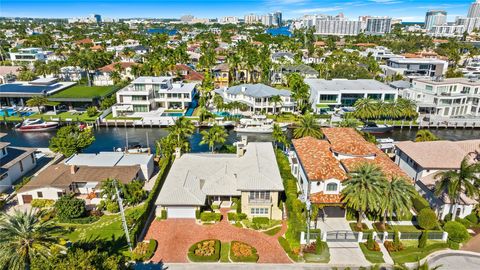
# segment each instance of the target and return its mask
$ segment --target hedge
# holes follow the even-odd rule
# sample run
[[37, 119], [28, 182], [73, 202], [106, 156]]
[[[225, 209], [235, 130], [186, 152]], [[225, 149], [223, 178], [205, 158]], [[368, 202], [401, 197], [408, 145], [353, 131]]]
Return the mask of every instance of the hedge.
[[[209, 239], [207, 240], [203, 240], [192, 245], [189, 249], [187, 254], [190, 261], [195, 262], [218, 262], [220, 258], [220, 254], [221, 246], [220, 241], [215, 239]], [[206, 241], [211, 241], [209, 240], [213, 240], [215, 241], [214, 248], [215, 246], [215, 251], [213, 255], [209, 256], [199, 256], [195, 255], [195, 251], [197, 247], [198, 244], [201, 244]]]
[[270, 219], [267, 217], [253, 217], [252, 220], [253, 223], [260, 224], [268, 224], [270, 223]]
[[210, 212], [203, 212], [200, 214], [200, 218], [202, 222], [213, 222], [211, 221], [217, 222], [221, 220], [222, 214], [218, 213]]
[[34, 199], [31, 201], [31, 205], [32, 207], [41, 208], [52, 207], [55, 203], [55, 201], [50, 199]]
[[157, 242], [156, 240], [152, 239], [149, 242], [149, 244], [147, 252], [145, 255], [145, 260], [148, 260], [153, 257], [154, 254], [157, 248], [158, 243]]
[[159, 162], [160, 167], [159, 174], [152, 189], [148, 195], [147, 200], [146, 198], [145, 203], [142, 208], [143, 210], [138, 219], [133, 226], [130, 231], [130, 237], [133, 242], [136, 243], [142, 231], [147, 225], [148, 218], [151, 212], [155, 206], [155, 202], [168, 174], [169, 169], [172, 161], [170, 157], [163, 157]]
[[231, 221], [239, 221], [243, 220], [247, 218], [247, 215], [243, 213], [239, 213], [239, 214], [232, 212], [228, 212], [228, 220]]
[[[259, 257], [255, 248], [245, 243], [237, 241], [232, 241], [230, 247], [230, 254], [229, 254], [231, 261], [236, 262], [253, 262], [253, 263], [258, 261]], [[235, 256], [232, 248], [234, 244], [234, 243], [238, 243], [246, 245], [250, 247], [252, 252], [253, 253], [249, 256], [238, 256], [240, 257]]]
[[419, 193], [418, 195], [413, 197], [412, 200], [413, 206], [417, 213], [420, 213], [421, 210], [425, 208], [430, 208], [430, 206], [429, 202], [424, 199]]
[[283, 237], [279, 236], [278, 239], [279, 243], [290, 258], [291, 259], [294, 261], [299, 261], [299, 255], [293, 252], [289, 243], [287, 239]]

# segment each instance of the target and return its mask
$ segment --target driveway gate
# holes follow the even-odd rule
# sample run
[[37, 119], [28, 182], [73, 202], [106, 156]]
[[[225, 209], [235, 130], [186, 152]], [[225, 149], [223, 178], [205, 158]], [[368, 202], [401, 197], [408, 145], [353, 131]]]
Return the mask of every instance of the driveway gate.
[[327, 232], [327, 242], [357, 242], [358, 238], [358, 232], [354, 232], [345, 230], [346, 231], [331, 231]]

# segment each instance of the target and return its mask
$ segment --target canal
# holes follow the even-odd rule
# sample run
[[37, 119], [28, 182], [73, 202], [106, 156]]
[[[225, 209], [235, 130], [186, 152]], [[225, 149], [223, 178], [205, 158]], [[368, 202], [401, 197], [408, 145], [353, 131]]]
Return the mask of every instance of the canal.
[[[84, 152], [93, 153], [101, 151], [111, 151], [115, 148], [121, 147], [125, 147], [127, 136], [129, 144], [138, 143], [145, 146], [148, 145], [154, 150], [154, 142], [158, 139], [166, 136], [169, 131], [165, 128], [133, 128], [111, 127], [102, 127], [94, 129], [95, 141], [91, 146], [84, 150]], [[12, 126], [0, 125], [0, 133], [8, 134], [0, 140], [10, 142], [12, 146], [47, 148], [51, 137], [55, 136], [55, 131], [45, 132], [18, 132], [14, 130]], [[431, 131], [440, 138], [446, 140], [457, 140], [480, 139], [480, 130], [466, 129], [432, 129]], [[412, 129], [404, 128], [403, 130], [397, 129], [390, 133], [388, 133], [378, 136], [383, 138], [388, 137], [392, 138], [396, 141], [409, 140], [413, 140], [418, 129]], [[191, 139], [192, 152], [204, 152], [208, 151], [208, 146], [199, 144], [201, 140], [201, 134], [197, 128]], [[263, 134], [248, 134], [248, 141], [272, 141], [271, 135]], [[241, 135], [236, 133], [232, 128], [227, 131], [229, 135], [226, 143], [229, 144], [239, 140]]]

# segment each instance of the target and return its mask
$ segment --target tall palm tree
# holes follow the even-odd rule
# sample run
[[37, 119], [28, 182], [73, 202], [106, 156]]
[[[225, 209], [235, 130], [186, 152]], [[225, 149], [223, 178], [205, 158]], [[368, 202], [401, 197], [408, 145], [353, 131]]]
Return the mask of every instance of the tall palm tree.
[[219, 125], [215, 124], [209, 130], [205, 130], [201, 131], [202, 139], [200, 143], [201, 145], [206, 144], [208, 145], [211, 150], [212, 155], [214, 152], [214, 148], [217, 143], [221, 144], [225, 143], [226, 139], [228, 135], [224, 127]]
[[382, 187], [383, 191], [382, 202], [380, 207], [383, 214], [383, 217], [381, 225], [384, 230], [385, 226], [387, 217], [392, 217], [395, 213], [397, 216], [401, 216], [409, 212], [412, 205], [412, 201], [411, 198], [415, 196], [416, 192], [414, 186], [405, 179], [398, 177], [393, 177], [390, 182], [386, 181]]
[[187, 138], [193, 134], [195, 130], [195, 126], [194, 125], [189, 119], [182, 116], [177, 119], [173, 125], [168, 128], [172, 135], [176, 136], [177, 138], [177, 146], [180, 147], [187, 139]]
[[62, 231], [51, 221], [42, 221], [41, 217], [44, 212], [31, 210], [27, 212], [18, 210], [11, 214], [4, 213], [0, 215], [0, 265], [2, 265], [2, 269], [23, 270], [29, 270], [34, 259], [42, 259], [46, 260], [50, 255], [50, 247], [57, 246], [59, 232]]
[[217, 94], [216, 94], [213, 99], [213, 102], [217, 110], [219, 111], [223, 109], [224, 105], [223, 97]]
[[40, 114], [41, 110], [41, 106], [43, 106], [47, 104], [48, 103], [48, 99], [46, 97], [42, 96], [35, 96], [26, 101], [27, 106], [32, 107], [37, 107]]
[[456, 210], [462, 193], [469, 197], [473, 197], [479, 195], [480, 191], [475, 187], [475, 183], [480, 183], [480, 178], [478, 175], [480, 172], [480, 164], [476, 163], [470, 164], [469, 158], [467, 155], [462, 161], [458, 170], [452, 170], [439, 172], [435, 174], [434, 179], [439, 180], [436, 184], [434, 195], [439, 196], [445, 193], [453, 205], [451, 209], [452, 216], [452, 220], [455, 220], [456, 216]]
[[277, 112], [277, 104], [282, 104], [282, 100], [280, 96], [279, 95], [275, 95], [269, 98], [269, 102], [274, 105], [273, 110], [273, 112], [276, 116]]
[[342, 190], [343, 200], [346, 206], [358, 212], [357, 228], [362, 229], [362, 222], [363, 214], [367, 211], [377, 211], [381, 205], [383, 193], [382, 184], [386, 181], [383, 173], [379, 167], [373, 164], [367, 163], [360, 164], [349, 174], [348, 178], [344, 183], [344, 189]]
[[363, 99], [359, 99], [354, 103], [355, 110], [353, 113], [354, 117], [364, 120], [372, 119], [376, 117], [377, 115], [377, 108], [376, 103], [373, 99], [369, 98], [365, 98]]
[[315, 118], [312, 114], [308, 113], [308, 114], [304, 115], [300, 118], [300, 122], [298, 123], [298, 127], [294, 128], [293, 134], [294, 138], [300, 138], [310, 136], [316, 138], [321, 138], [323, 135], [317, 122]]
[[415, 142], [419, 142], [434, 141], [438, 140], [438, 137], [433, 134], [433, 133], [428, 130], [418, 130], [415, 137]]
[[275, 148], [277, 148], [277, 144], [282, 141], [283, 141], [283, 137], [285, 137], [285, 135], [281, 127], [276, 123], [273, 126], [273, 128], [272, 137], [275, 143]]

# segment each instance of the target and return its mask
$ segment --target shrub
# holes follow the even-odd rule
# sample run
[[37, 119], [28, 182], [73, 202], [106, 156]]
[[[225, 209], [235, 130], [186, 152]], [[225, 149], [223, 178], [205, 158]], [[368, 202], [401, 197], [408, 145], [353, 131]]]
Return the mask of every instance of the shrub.
[[217, 222], [221, 220], [222, 215], [219, 213], [206, 212], [202, 212], [200, 216], [201, 221], [204, 222]]
[[77, 218], [65, 220], [62, 220], [62, 222], [76, 224], [90, 224], [95, 222], [99, 220], [101, 218], [98, 216], [86, 216], [88, 217]]
[[153, 257], [155, 251], [157, 247], [157, 241], [153, 239], [152, 239], [147, 242], [142, 242], [138, 243], [134, 250], [132, 252], [132, 260], [139, 261], [144, 261], [148, 260], [152, 257]]
[[390, 241], [386, 241], [385, 240], [384, 245], [388, 252], [395, 252], [403, 250], [404, 248], [403, 244], [398, 245], [398, 246], [393, 243], [395, 242]]
[[77, 218], [84, 216], [84, 215], [86, 211], [85, 205], [85, 201], [81, 199], [74, 198], [74, 197], [70, 195], [71, 196], [65, 195], [67, 196], [63, 196], [58, 200], [57, 200], [54, 206], [57, 214], [60, 220], [69, 220]]
[[247, 244], [242, 242], [232, 241], [230, 249], [230, 259], [234, 262], [256, 262], [258, 261], [258, 257], [256, 249], [251, 246]]
[[461, 243], [468, 239], [469, 235], [467, 230], [465, 226], [458, 222], [454, 221], [449, 221], [444, 225], [444, 229], [448, 234], [448, 238], [449, 240], [457, 243]]
[[444, 221], [447, 222], [452, 220], [452, 214], [451, 213], [448, 213], [446, 216], [445, 214]]
[[31, 202], [31, 206], [33, 207], [40, 208], [44, 208], [53, 206], [55, 203], [55, 201], [54, 200], [46, 199], [33, 199]]
[[243, 213], [242, 212], [242, 208], [241, 199], [237, 199], [236, 204], [235, 202], [236, 206], [236, 210], [237, 214]]
[[430, 208], [430, 204], [420, 195], [413, 197], [412, 200], [413, 206], [417, 213], [420, 213], [420, 211], [426, 208]]
[[228, 220], [231, 221], [236, 221], [237, 217], [237, 214], [232, 212], [228, 212], [227, 217], [228, 215]]
[[438, 226], [437, 217], [434, 211], [429, 208], [425, 208], [420, 211], [420, 212], [417, 217], [417, 220], [420, 227], [425, 230], [429, 230], [434, 229]]
[[106, 204], [105, 200], [101, 200], [97, 206], [96, 207], [97, 210], [102, 211], [105, 209], [106, 205]]
[[253, 217], [252, 220], [252, 222], [257, 224], [260, 225], [265, 225], [270, 223], [270, 219], [267, 217]]
[[369, 233], [367, 240], [366, 246], [368, 248], [366, 249], [373, 250], [375, 249], [375, 243], [376, 243], [373, 238], [373, 233]]
[[460, 223], [466, 227], [467, 228], [471, 226], [472, 224], [469, 220], [465, 219], [457, 218], [455, 221]]
[[298, 257], [299, 252], [292, 250], [292, 249], [287, 239], [283, 237], [279, 236], [278, 239], [279, 242], [282, 247], [287, 254], [292, 260], [297, 261], [299, 260], [299, 255]]
[[163, 209], [161, 212], [161, 219], [167, 219], [167, 210]]
[[119, 206], [117, 202], [115, 201], [110, 201], [112, 202], [107, 202], [106, 205], [106, 210], [111, 213], [116, 213], [120, 211]]
[[474, 213], [472, 213], [468, 215], [464, 218], [473, 224], [475, 224], [479, 223], [479, 219], [477, 215]]
[[244, 213], [238, 213], [237, 216], [238, 220], [245, 220], [247, 217], [248, 216]]
[[460, 249], [460, 244], [456, 242], [452, 241], [448, 240], [450, 241], [447, 241], [448, 247], [451, 249], [456, 250]]
[[196, 262], [217, 262], [220, 258], [220, 241], [212, 239], [210, 240], [205, 240], [198, 242], [191, 246], [188, 252], [188, 257], [191, 261]]
[[89, 118], [90, 117], [94, 117], [97, 113], [97, 108], [92, 106], [90, 107], [88, 107], [86, 111], [86, 112]]
[[201, 212], [198, 208], [195, 212], [195, 217], [197, 220], [201, 218], [200, 217]]
[[426, 246], [428, 238], [428, 231], [426, 230], [424, 230], [421, 235], [419, 239], [418, 246], [420, 248], [424, 248]]

